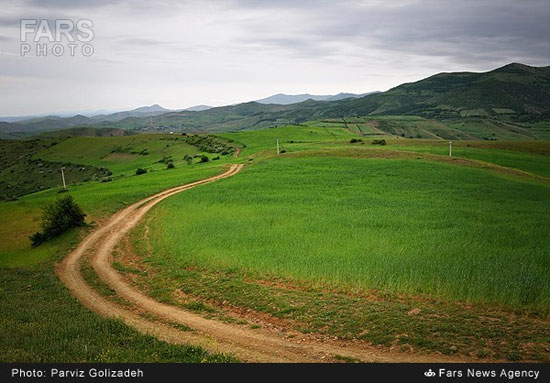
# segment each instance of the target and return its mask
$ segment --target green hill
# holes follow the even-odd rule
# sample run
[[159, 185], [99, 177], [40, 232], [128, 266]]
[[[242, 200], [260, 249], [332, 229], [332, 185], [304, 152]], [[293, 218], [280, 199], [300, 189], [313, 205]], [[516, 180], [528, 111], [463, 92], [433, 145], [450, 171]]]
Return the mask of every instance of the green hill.
[[417, 82], [404, 84], [383, 93], [359, 99], [349, 99], [331, 106], [325, 113], [337, 117], [344, 115], [417, 115], [427, 118], [441, 119], [463, 117], [490, 117], [525, 120], [545, 118], [550, 112], [550, 66], [537, 68], [514, 63], [486, 73], [459, 72], [455, 73], [440, 73]]
[[[199, 111], [175, 111], [166, 113], [155, 111], [155, 115], [117, 114], [117, 118], [91, 119], [80, 115], [68, 118], [50, 117], [12, 123], [3, 123], [0, 127], [0, 137], [8, 138], [17, 137], [15, 133], [35, 131], [41, 132], [78, 126], [91, 126], [101, 128], [133, 130], [137, 132], [157, 131], [212, 132], [224, 132], [267, 128], [330, 118], [370, 117], [379, 116], [416, 116], [428, 120], [435, 120], [453, 130], [459, 130], [452, 134], [440, 135], [433, 130], [420, 131], [414, 130], [414, 136], [452, 138], [549, 138], [550, 131], [550, 67], [534, 67], [514, 63], [485, 73], [460, 72], [450, 73], [441, 73], [413, 83], [406, 83], [382, 93], [371, 94], [360, 98], [350, 98], [334, 101], [318, 101], [310, 100], [288, 105], [263, 104], [256, 102], [251, 102]], [[466, 131], [461, 131], [460, 124], [469, 126]]]
[[[359, 98], [334, 101], [316, 101], [310, 100], [300, 103], [288, 105], [266, 105], [253, 102], [230, 106], [214, 108], [196, 113], [185, 112], [164, 114], [153, 118], [153, 124], [159, 129], [180, 129], [188, 131], [213, 131], [217, 132], [256, 129], [330, 118], [345, 118], [361, 116], [418, 116], [425, 119], [438, 120], [455, 128], [458, 122], [468, 122], [472, 120], [481, 126], [495, 125], [495, 121], [506, 122], [507, 136], [520, 135], [524, 138], [537, 138], [537, 134], [517, 131], [527, 128], [535, 121], [548, 121], [550, 117], [550, 66], [538, 68], [519, 64], [511, 64], [489, 72], [479, 73], [462, 72], [437, 74], [414, 83], [403, 84], [386, 92], [369, 95]], [[126, 128], [149, 129], [142, 119], [120, 121]], [[477, 136], [468, 131], [466, 135]], [[476, 135], [481, 139], [481, 131]], [[521, 122], [528, 125], [515, 125]], [[460, 138], [459, 134], [454, 138]]]

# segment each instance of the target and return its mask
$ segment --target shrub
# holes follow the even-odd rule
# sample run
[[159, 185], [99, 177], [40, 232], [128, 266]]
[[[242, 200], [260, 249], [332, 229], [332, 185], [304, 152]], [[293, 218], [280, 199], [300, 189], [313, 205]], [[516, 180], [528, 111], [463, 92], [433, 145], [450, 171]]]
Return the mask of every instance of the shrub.
[[187, 162], [188, 165], [191, 165], [193, 162], [193, 157], [189, 155], [186, 154], [183, 158], [183, 160]]
[[374, 145], [386, 145], [386, 143], [385, 139], [381, 139], [379, 140], [373, 140], [372, 143]]
[[167, 165], [167, 169], [172, 169], [176, 167], [174, 165], [173, 162], [169, 162]]
[[167, 164], [173, 161], [171, 156], [167, 156], [163, 157], [161, 160], [157, 161], [160, 163], [164, 163]]
[[209, 161], [209, 160], [208, 156], [204, 155], [203, 155], [201, 156], [200, 157], [200, 161], [201, 163], [205, 163]]
[[138, 175], [139, 175], [147, 173], [147, 170], [146, 170], [142, 168], [137, 168], [135, 174]]
[[211, 159], [214, 161], [215, 160], [219, 160], [220, 158], [219, 154], [218, 156], [217, 156]]
[[350, 143], [357, 143], [362, 142], [362, 139], [360, 139], [352, 138], [350, 141]]
[[86, 215], [75, 201], [71, 195], [67, 195], [44, 207], [42, 217], [42, 231], [34, 234], [30, 236], [33, 248], [46, 241], [58, 236], [62, 234], [71, 228], [85, 225], [84, 219]]

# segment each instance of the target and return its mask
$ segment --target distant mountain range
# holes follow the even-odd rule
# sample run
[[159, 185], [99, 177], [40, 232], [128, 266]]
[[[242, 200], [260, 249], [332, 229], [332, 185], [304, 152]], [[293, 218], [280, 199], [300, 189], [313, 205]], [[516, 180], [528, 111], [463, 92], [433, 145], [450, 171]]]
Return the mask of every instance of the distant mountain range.
[[[535, 67], [514, 63], [488, 72], [480, 73], [465, 72], [441, 73], [416, 82], [403, 84], [385, 92], [363, 95], [340, 94], [335, 96], [287, 95], [279, 94], [258, 101], [220, 107], [199, 106], [185, 110], [171, 111], [156, 105], [135, 109], [131, 111], [88, 117], [80, 115], [66, 118], [51, 116], [16, 122], [0, 122], [0, 138], [19, 137], [39, 132], [70, 128], [76, 126], [92, 126], [102, 128], [145, 130], [177, 130], [191, 132], [217, 132], [264, 128], [327, 118], [344, 118], [358, 116], [413, 115], [428, 119], [440, 120], [481, 118], [517, 122], [534, 121], [550, 121], [550, 67]], [[311, 97], [326, 97], [334, 99], [315, 100]], [[306, 97], [304, 101], [291, 103]]]
[[182, 110], [186, 111], [202, 111], [207, 110], [212, 108], [211, 106], [205, 105], [197, 105], [190, 107]]
[[370, 92], [366, 93], [359, 94], [347, 93], [340, 93], [336, 95], [317, 95], [307, 94], [290, 95], [279, 93], [266, 98], [261, 99], [255, 101], [262, 104], [271, 104], [286, 105], [298, 103], [308, 100], [321, 101], [335, 101], [344, 99], [349, 98], [359, 98], [367, 95], [374, 94], [380, 92]]

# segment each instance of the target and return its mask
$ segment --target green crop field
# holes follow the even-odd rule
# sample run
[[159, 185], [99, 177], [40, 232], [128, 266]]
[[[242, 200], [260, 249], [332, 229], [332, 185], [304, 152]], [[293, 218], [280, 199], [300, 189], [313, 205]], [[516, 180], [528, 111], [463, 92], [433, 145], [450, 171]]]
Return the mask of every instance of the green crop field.
[[360, 288], [387, 289], [397, 293], [424, 294], [465, 301], [500, 303], [507, 305], [546, 308], [550, 307], [549, 257], [547, 239], [550, 234], [550, 185], [528, 183], [518, 179], [506, 179], [483, 170], [425, 161], [330, 158], [283, 158], [259, 163], [245, 170], [237, 177], [195, 189], [165, 201], [156, 209], [152, 225], [152, 258], [166, 267], [195, 265], [222, 269], [239, 268], [247, 271]]

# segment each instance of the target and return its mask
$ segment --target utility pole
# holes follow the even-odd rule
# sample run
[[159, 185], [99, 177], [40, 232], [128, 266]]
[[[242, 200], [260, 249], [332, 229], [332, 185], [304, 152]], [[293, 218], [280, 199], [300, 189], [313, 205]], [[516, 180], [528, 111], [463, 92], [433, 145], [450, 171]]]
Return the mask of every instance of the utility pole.
[[452, 157], [452, 141], [449, 141], [449, 157]]
[[280, 152], [279, 145], [279, 139], [277, 139], [276, 143], [277, 141], [277, 154], [278, 156]]
[[62, 167], [61, 169], [61, 173], [62, 177], [63, 185], [64, 190], [66, 190], [66, 185], [65, 181], [64, 172], [65, 167]]

